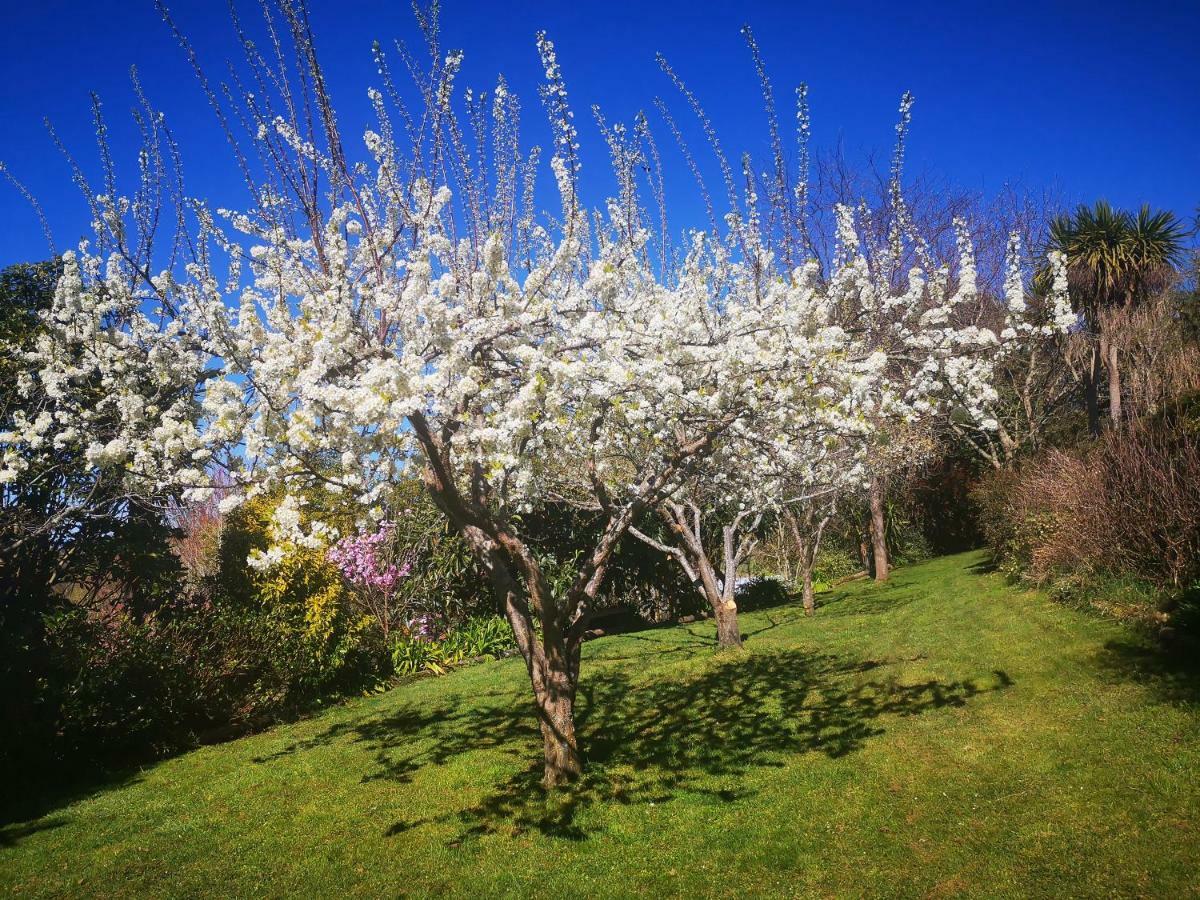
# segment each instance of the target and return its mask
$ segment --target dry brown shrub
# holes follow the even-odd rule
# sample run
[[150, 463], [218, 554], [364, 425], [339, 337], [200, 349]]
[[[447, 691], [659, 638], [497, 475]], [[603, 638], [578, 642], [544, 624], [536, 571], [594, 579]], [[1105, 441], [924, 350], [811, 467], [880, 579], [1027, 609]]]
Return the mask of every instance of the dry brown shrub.
[[993, 520], [990, 536], [1019, 567], [1039, 581], [1066, 574], [1104, 574], [1131, 576], [1165, 586], [1179, 587], [1200, 577], [1200, 442], [1194, 428], [1172, 416], [1151, 423], [1133, 424], [1123, 433], [1109, 432], [1091, 447], [1071, 451], [1051, 450], [984, 501]]

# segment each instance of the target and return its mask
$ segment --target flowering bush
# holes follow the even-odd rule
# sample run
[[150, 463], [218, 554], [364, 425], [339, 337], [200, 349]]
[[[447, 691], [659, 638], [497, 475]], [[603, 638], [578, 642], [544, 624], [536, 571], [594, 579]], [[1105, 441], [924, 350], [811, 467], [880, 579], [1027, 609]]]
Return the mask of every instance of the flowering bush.
[[401, 581], [410, 575], [412, 568], [411, 561], [397, 562], [396, 557], [395, 527], [388, 523], [381, 523], [375, 531], [342, 538], [327, 551], [326, 557], [338, 570], [349, 587], [355, 606], [372, 619], [386, 642], [401, 613], [397, 603], [397, 591]]
[[392, 542], [394, 527], [388, 523], [382, 523], [374, 533], [362, 534], [340, 539], [327, 553], [327, 557], [338, 568], [349, 583], [359, 588], [381, 592], [385, 595], [393, 595], [401, 578], [406, 577], [411, 570], [411, 563], [398, 565], [393, 561], [385, 561], [384, 556]]

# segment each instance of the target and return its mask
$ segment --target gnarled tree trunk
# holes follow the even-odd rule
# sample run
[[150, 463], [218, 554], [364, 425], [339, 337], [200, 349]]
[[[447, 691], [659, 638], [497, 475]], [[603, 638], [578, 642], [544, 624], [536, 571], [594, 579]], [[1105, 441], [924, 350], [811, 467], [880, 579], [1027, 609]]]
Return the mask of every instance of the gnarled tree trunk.
[[[574, 781], [582, 772], [582, 761], [575, 732], [574, 706], [578, 681], [578, 665], [570, 662], [571, 649], [563, 648], [568, 650], [567, 660], [553, 652], [545, 654], [545, 671], [533, 681], [539, 723], [544, 745], [544, 771], [542, 783], [548, 789]], [[574, 656], [578, 658], [578, 647], [574, 647]]]

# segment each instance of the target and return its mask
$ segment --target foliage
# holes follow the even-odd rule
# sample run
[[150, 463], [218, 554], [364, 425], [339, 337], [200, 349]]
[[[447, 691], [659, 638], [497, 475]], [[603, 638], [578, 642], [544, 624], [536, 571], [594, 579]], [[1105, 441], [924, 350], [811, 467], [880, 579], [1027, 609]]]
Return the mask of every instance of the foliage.
[[[227, 516], [223, 531], [217, 577], [207, 591], [211, 603], [227, 606], [266, 633], [266, 652], [260, 658], [244, 660], [247, 675], [255, 671], [253, 693], [263, 699], [264, 712], [272, 712], [318, 696], [348, 681], [353, 682], [377, 669], [368, 619], [353, 607], [342, 575], [326, 557], [323, 548], [273, 543], [283, 501], [266, 495], [246, 502]], [[271, 567], [248, 567], [245, 560], [273, 545], [279, 552]], [[336, 519], [336, 508], [319, 509], [317, 514]]]
[[1073, 214], [1059, 216], [1050, 224], [1050, 244], [1068, 257], [1068, 276], [1074, 289], [1072, 299], [1094, 327], [1103, 308], [1134, 303], [1152, 294], [1169, 280], [1173, 267], [1182, 262], [1185, 228], [1171, 211], [1153, 211], [1144, 204], [1136, 214], [1117, 209], [1102, 200], [1091, 206], [1081, 204]]
[[418, 638], [403, 636], [395, 639], [392, 645], [392, 664], [397, 675], [413, 675], [427, 672], [436, 675], [443, 675], [452, 667], [461, 663], [464, 658], [461, 654], [437, 641], [429, 641]]
[[391, 556], [410, 565], [408, 575], [397, 584], [395, 598], [397, 608], [404, 611], [403, 615], [430, 615], [451, 623], [456, 623], [472, 616], [496, 612], [496, 599], [488, 583], [486, 574], [478, 564], [467, 543], [451, 526], [446, 517], [433, 503], [425, 486], [415, 477], [403, 477], [388, 490], [387, 501], [388, 517], [393, 542]]
[[782, 605], [792, 598], [787, 586], [778, 578], [758, 576], [744, 580], [737, 586], [736, 597], [739, 610], [750, 611], [769, 608]]
[[425, 672], [440, 675], [465, 662], [489, 658], [499, 658], [516, 650], [516, 645], [507, 622], [500, 616], [472, 618], [443, 634], [433, 637], [411, 634], [400, 636], [391, 643], [391, 657], [394, 670], [398, 675], [413, 675]]
[[1186, 229], [1170, 211], [1153, 211], [1145, 204], [1136, 215], [1113, 207], [1103, 200], [1091, 207], [1082, 204], [1073, 215], [1058, 216], [1050, 225], [1050, 244], [1069, 259], [1067, 276], [1072, 288], [1072, 301], [1083, 314], [1086, 354], [1082, 372], [1091, 435], [1099, 434], [1099, 410], [1098, 387], [1100, 363], [1107, 369], [1109, 385], [1109, 415], [1118, 430], [1123, 422], [1122, 355], [1123, 334], [1134, 308], [1170, 284], [1184, 258], [1183, 245]]
[[[42, 392], [17, 390], [29, 377], [26, 356], [46, 334], [41, 316], [51, 302], [62, 266], [54, 262], [12, 266], [0, 271], [0, 453], [23, 457], [24, 477], [0, 484], [0, 715], [0, 763], [22, 767], [42, 765], [60, 755], [112, 743], [134, 747], [142, 739], [157, 740], [153, 697], [160, 696], [168, 657], [145, 646], [147, 629], [142, 620], [176, 594], [179, 566], [169, 547], [169, 530], [151, 505], [127, 496], [118, 474], [97, 471], [77, 449], [67, 444], [21, 450], [12, 443], [13, 430], [47, 416], [48, 397]], [[71, 386], [82, 403], [97, 395], [96, 384], [85, 379]], [[104, 433], [112, 422], [96, 421], [97, 433]]]
[[[1200, 445], [1197, 419], [1183, 406], [1159, 418], [1134, 424], [1124, 434], [1108, 433], [1093, 445], [1073, 450], [1054, 450], [1017, 471], [987, 480], [977, 492], [985, 532], [1002, 568], [1011, 575], [1026, 575], [1039, 582], [1064, 582], [1063, 593], [1077, 596], [1090, 581], [1135, 580], [1175, 593], [1200, 580]], [[1160, 597], [1141, 589], [1133, 592], [1141, 619], [1157, 622]]]
[[[178, 510], [171, 517], [182, 529], [168, 544], [166, 528], [158, 516], [127, 518], [117, 533], [127, 549], [95, 570], [94, 583], [77, 578], [66, 590], [52, 590], [4, 606], [5, 704], [17, 713], [0, 749], [7, 760], [26, 769], [114, 761], [158, 755], [195, 744], [209, 736], [253, 728], [321, 699], [372, 684], [390, 671], [384, 647], [350, 606], [341, 576], [318, 549], [291, 547], [268, 572], [247, 567], [248, 555], [269, 545], [278, 502], [260, 496], [224, 518]], [[168, 547], [182, 551], [183, 570]]]
[[495, 658], [509, 654], [516, 649], [511, 632], [503, 618], [494, 616], [473, 618], [451, 630], [444, 642], [462, 653], [466, 659]]
[[814, 567], [814, 579], [827, 584], [832, 584], [863, 571], [862, 561], [858, 553], [858, 547], [836, 546], [832, 541], [826, 543], [817, 554]]

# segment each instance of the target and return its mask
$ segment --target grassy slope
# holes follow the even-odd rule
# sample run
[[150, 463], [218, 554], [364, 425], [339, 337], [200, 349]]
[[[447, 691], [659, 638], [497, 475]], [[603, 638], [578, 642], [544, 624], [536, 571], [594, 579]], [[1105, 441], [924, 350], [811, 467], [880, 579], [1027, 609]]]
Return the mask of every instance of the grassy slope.
[[1200, 894], [1200, 784], [1200, 717], [1191, 685], [1149, 673], [1134, 640], [1118, 627], [1009, 588], [966, 554], [899, 571], [887, 587], [858, 583], [830, 596], [812, 621], [790, 606], [743, 616], [747, 653], [714, 655], [707, 623], [603, 639], [587, 645], [580, 717], [591, 773], [579, 787], [548, 798], [535, 788], [538, 742], [527, 708], [523, 668], [516, 660], [478, 666], [346, 704], [313, 719], [163, 762], [99, 793], [0, 830], [0, 888], [24, 895], [75, 893], [115, 895], [282, 894], [542, 894], [1095, 895]]

